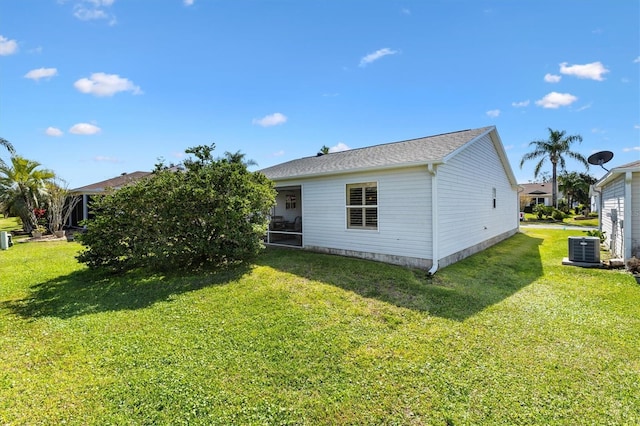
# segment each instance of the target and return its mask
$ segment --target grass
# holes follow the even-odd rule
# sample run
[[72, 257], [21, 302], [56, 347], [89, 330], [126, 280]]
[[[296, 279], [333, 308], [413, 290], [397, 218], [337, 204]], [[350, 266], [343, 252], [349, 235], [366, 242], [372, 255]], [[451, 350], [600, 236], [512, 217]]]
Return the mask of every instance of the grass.
[[21, 227], [19, 219], [14, 217], [8, 218], [4, 218], [0, 217], [0, 231], [6, 231], [8, 232], [13, 230], [17, 230], [21, 229]]
[[250, 265], [216, 273], [150, 275], [137, 272], [117, 277], [89, 271], [72, 258], [81, 246], [68, 242], [20, 243], [0, 254], [0, 424], [327, 424], [420, 424], [450, 425], [497, 424], [640, 424], [640, 288], [631, 275], [615, 270], [595, 270], [561, 266], [561, 259], [567, 255], [567, 237], [580, 231], [530, 229], [490, 249], [443, 269], [431, 279], [421, 272], [378, 263], [283, 249], [269, 250]]
[[592, 227], [597, 228], [599, 225], [599, 221], [598, 217], [591, 217], [587, 219], [582, 219], [582, 216], [573, 214], [559, 222], [552, 219], [538, 219], [536, 214], [528, 213], [524, 213], [525, 221], [520, 223], [541, 223], [548, 224], [567, 225], [583, 227]]

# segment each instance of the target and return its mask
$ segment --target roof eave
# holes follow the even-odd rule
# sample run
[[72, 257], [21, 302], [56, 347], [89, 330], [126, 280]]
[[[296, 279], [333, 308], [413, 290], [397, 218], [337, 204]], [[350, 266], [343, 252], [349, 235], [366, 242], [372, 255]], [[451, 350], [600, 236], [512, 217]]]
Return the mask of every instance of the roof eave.
[[337, 171], [328, 171], [324, 172], [303, 174], [283, 177], [279, 178], [269, 178], [275, 182], [302, 179], [306, 179], [325, 176], [330, 176], [350, 174], [371, 172], [376, 171], [425, 166], [443, 164], [443, 160], [439, 159], [426, 162], [425, 161], [386, 165], [366, 167]]
[[594, 184], [594, 187], [600, 189], [605, 185], [616, 178], [620, 175], [629, 172], [640, 172], [640, 167], [626, 167], [616, 168], [612, 169], [605, 174], [601, 179]]

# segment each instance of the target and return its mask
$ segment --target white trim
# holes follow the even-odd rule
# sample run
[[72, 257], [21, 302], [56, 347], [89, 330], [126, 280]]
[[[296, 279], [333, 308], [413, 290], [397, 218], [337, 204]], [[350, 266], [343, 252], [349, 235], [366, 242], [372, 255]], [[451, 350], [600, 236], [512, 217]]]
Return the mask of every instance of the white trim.
[[[345, 198], [344, 211], [345, 219], [344, 223], [346, 231], [356, 231], [379, 232], [380, 228], [380, 213], [379, 196], [380, 192], [379, 187], [379, 180], [363, 182], [352, 182], [344, 184], [344, 192]], [[363, 202], [365, 202], [361, 207], [364, 211], [367, 208], [376, 208], [376, 227], [366, 227], [366, 211], [363, 217], [363, 227], [349, 227], [349, 217], [348, 213], [349, 208], [359, 208], [348, 204], [349, 193], [348, 192], [349, 186], [363, 185], [362, 188], [368, 187], [374, 187], [369, 184], [375, 184], [376, 192], [376, 206], [371, 205], [367, 206], [365, 200], [366, 191], [363, 191]]]
[[428, 170], [431, 175], [431, 184], [432, 192], [431, 196], [432, 216], [431, 220], [432, 230], [432, 266], [428, 272], [432, 275], [436, 273], [438, 269], [439, 246], [438, 243], [439, 239], [438, 228], [439, 219], [438, 214], [438, 192], [437, 169], [430, 164]]
[[623, 254], [625, 261], [631, 258], [632, 254], [632, 217], [633, 203], [632, 184], [633, 172], [627, 171], [625, 174], [625, 194], [623, 224], [623, 246], [624, 254]]

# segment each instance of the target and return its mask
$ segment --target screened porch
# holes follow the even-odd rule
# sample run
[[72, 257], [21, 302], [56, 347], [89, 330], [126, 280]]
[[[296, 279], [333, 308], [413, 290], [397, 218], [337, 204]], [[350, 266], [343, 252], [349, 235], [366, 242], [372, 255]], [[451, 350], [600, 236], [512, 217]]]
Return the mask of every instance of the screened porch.
[[266, 239], [266, 244], [299, 247], [303, 247], [303, 228], [301, 198], [301, 186], [290, 186], [288, 187], [277, 187], [276, 205], [272, 209], [269, 227]]

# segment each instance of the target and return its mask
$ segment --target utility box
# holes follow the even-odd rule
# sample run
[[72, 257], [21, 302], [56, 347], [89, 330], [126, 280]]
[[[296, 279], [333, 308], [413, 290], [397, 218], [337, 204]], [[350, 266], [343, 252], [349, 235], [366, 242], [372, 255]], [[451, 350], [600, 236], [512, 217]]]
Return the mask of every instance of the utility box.
[[13, 245], [12, 237], [10, 233], [5, 231], [0, 231], [0, 249], [2, 250], [6, 250]]
[[573, 262], [594, 263], [600, 263], [600, 241], [599, 237], [569, 237], [568, 245], [569, 255], [569, 261]]

